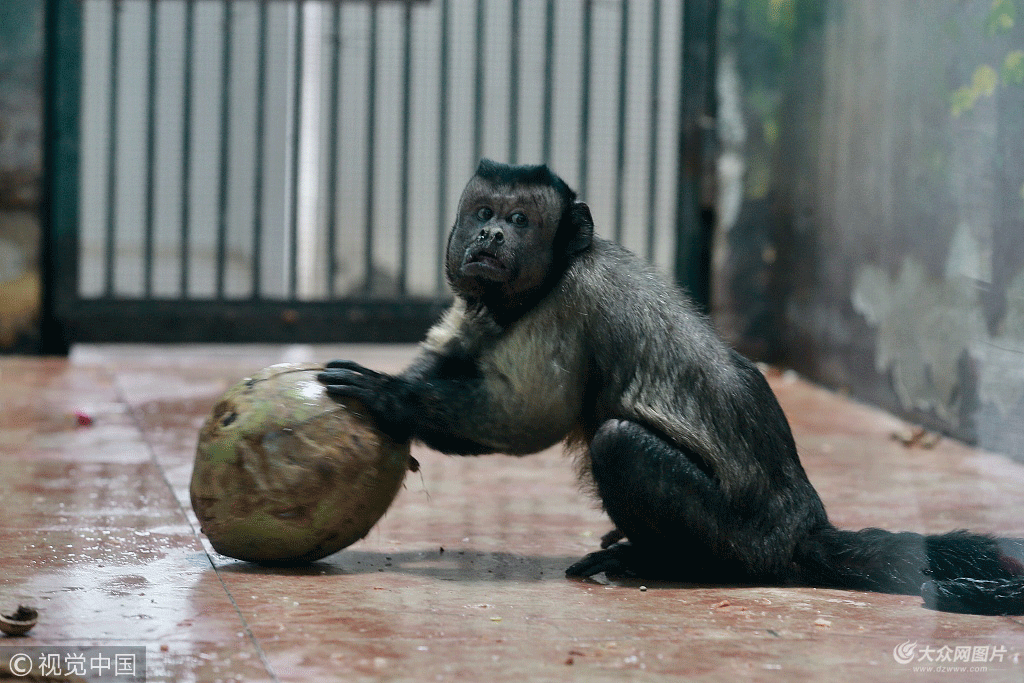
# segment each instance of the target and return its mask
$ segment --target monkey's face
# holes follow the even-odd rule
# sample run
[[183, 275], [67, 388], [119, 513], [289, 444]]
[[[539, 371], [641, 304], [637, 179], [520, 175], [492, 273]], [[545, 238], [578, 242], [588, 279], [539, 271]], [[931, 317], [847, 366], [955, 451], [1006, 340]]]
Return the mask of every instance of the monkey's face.
[[495, 293], [506, 303], [537, 289], [544, 283], [552, 267], [554, 237], [563, 210], [561, 197], [549, 187], [525, 185], [497, 185], [475, 177], [463, 193], [457, 220], [449, 237], [446, 271], [454, 291], [470, 297], [481, 297]]

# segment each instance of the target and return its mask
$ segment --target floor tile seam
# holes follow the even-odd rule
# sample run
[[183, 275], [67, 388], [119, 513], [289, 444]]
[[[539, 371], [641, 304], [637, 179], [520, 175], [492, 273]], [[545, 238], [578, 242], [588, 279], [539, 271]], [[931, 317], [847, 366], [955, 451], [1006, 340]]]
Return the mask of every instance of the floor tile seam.
[[181, 517], [191, 530], [193, 539], [199, 542], [210, 566], [210, 570], [214, 572], [223, 590], [239, 620], [243, 631], [255, 650], [266, 672], [275, 683], [281, 682], [260, 643], [255, 636], [239, 606], [201, 540], [199, 530], [195, 527], [182, 502], [179, 498], [164, 466], [145, 428], [145, 422], [137, 406], [128, 401], [120, 373], [112, 370], [112, 385], [115, 389], [117, 400], [126, 406], [132, 422], [148, 452], [150, 460], [156, 469], [159, 477], [167, 488]]

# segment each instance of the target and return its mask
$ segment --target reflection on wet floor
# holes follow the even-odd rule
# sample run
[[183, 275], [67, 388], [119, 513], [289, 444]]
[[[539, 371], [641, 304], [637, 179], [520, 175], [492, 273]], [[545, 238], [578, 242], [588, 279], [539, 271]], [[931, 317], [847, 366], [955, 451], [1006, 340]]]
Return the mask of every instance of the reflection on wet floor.
[[[724, 587], [564, 579], [564, 568], [596, 546], [609, 525], [599, 508], [574, 481], [572, 462], [556, 449], [529, 458], [452, 458], [414, 447], [422, 471], [410, 474], [393, 507], [364, 540], [322, 561], [296, 568], [264, 568], [217, 556], [201, 536], [187, 497], [197, 430], [220, 392], [248, 373], [272, 363], [349, 357], [381, 370], [397, 370], [411, 358], [413, 347], [375, 346], [321, 347], [92, 346], [77, 349], [70, 359], [0, 358], [0, 566], [0, 612], [28, 603], [40, 609], [39, 623], [17, 645], [145, 644], [149, 681], [566, 680], [734, 680], [740, 676], [789, 680], [887, 680], [918, 675], [894, 658], [894, 647], [908, 641], [931, 647], [1006, 648], [1002, 661], [985, 662], [984, 680], [1021, 680], [1024, 669], [1024, 619], [942, 614], [924, 610], [919, 598], [797, 588]], [[932, 448], [909, 448], [890, 438], [904, 423], [796, 380], [771, 378], [793, 423], [806, 468], [838, 525], [941, 531], [962, 527], [1016, 536], [1024, 533], [1024, 466], [944, 440]]]

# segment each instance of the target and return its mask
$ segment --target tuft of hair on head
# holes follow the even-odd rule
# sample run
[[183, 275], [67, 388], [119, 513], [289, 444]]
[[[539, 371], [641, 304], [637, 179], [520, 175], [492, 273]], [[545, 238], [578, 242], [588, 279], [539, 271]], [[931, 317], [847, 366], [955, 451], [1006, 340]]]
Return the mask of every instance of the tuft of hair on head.
[[498, 162], [485, 158], [479, 162], [476, 173], [480, 178], [498, 185], [535, 185], [553, 188], [565, 200], [567, 205], [575, 201], [577, 196], [575, 192], [558, 176], [550, 170], [546, 164], [532, 165], [515, 165]]

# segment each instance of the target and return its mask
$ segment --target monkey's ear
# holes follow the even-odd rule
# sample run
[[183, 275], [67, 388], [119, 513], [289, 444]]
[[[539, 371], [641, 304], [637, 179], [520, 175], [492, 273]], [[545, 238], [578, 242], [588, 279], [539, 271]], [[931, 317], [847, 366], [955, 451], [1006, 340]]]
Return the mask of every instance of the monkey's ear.
[[573, 255], [586, 249], [592, 244], [594, 229], [594, 225], [590, 210], [587, 204], [581, 201], [574, 201], [569, 210], [569, 216], [573, 231], [566, 247], [566, 255]]

